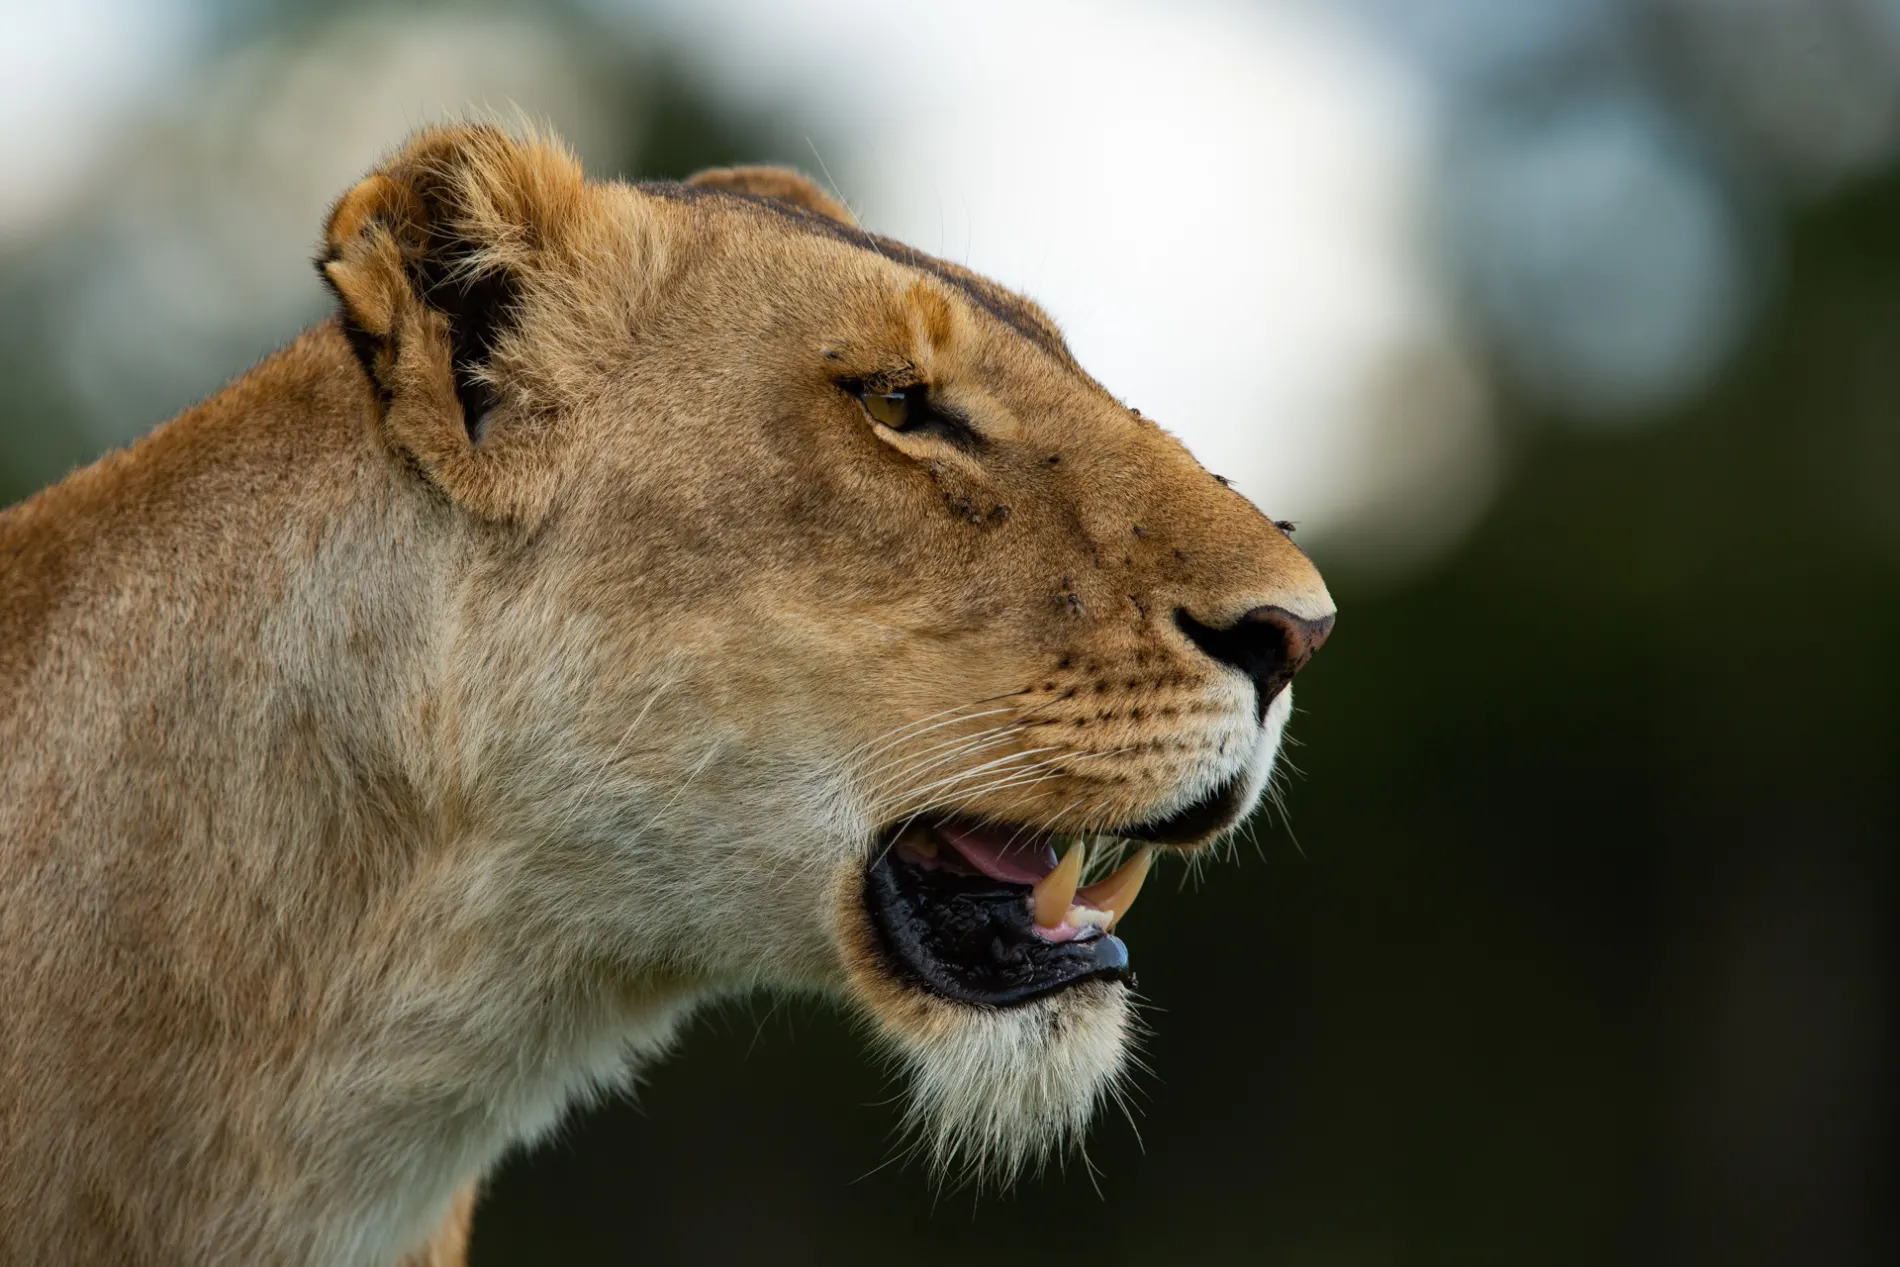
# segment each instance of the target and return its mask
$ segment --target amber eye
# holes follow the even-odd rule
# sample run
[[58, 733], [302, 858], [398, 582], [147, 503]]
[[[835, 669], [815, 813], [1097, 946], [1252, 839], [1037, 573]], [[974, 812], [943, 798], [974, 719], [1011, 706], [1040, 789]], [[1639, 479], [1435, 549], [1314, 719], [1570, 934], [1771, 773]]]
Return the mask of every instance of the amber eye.
[[917, 420], [914, 414], [923, 412], [912, 407], [920, 404], [921, 389], [912, 388], [897, 392], [880, 393], [866, 392], [860, 396], [864, 407], [872, 419], [880, 424], [898, 431], [906, 430]]
[[892, 431], [909, 435], [928, 435], [938, 437], [968, 451], [981, 449], [985, 442], [960, 411], [938, 405], [931, 400], [928, 387], [923, 384], [916, 384], [897, 391], [873, 391], [856, 384], [846, 384], [846, 389], [859, 399], [870, 418], [879, 425]]

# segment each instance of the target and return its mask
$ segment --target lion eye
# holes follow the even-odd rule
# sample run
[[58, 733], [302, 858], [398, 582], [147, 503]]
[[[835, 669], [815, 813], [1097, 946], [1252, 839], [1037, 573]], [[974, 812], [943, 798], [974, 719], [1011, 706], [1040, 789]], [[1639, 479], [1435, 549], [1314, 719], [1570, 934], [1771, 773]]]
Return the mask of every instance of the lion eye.
[[881, 393], [864, 392], [861, 397], [864, 407], [873, 420], [896, 431], [908, 430], [923, 412], [920, 399], [921, 390], [916, 387], [899, 392]]
[[897, 391], [881, 392], [869, 390], [859, 385], [848, 385], [847, 389], [861, 401], [866, 412], [874, 422], [892, 431], [908, 435], [928, 435], [938, 437], [968, 451], [974, 451], [983, 447], [984, 441], [960, 411], [932, 403], [927, 385], [916, 384]]

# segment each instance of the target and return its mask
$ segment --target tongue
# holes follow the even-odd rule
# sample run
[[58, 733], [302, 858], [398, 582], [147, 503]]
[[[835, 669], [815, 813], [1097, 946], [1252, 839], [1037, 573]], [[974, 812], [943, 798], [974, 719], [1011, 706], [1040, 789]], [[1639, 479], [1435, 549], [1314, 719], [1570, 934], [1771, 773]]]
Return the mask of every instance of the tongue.
[[1056, 867], [1056, 857], [1052, 846], [1045, 841], [1010, 841], [1017, 831], [991, 831], [985, 828], [959, 825], [941, 825], [937, 829], [940, 838], [954, 849], [972, 866], [992, 879], [1032, 886]]

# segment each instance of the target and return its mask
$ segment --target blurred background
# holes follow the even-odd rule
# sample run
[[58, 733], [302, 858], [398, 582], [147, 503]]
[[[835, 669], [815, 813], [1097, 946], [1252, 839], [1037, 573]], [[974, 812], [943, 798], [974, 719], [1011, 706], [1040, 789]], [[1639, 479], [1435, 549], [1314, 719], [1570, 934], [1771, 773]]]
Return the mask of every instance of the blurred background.
[[1105, 1120], [1081, 1163], [1000, 1196], [933, 1190], [915, 1166], [891, 1165], [896, 1090], [844, 1017], [817, 1004], [739, 1002], [703, 1016], [633, 1101], [589, 1113], [497, 1174], [477, 1218], [474, 1263], [962, 1264], [1010, 1255], [1112, 1264], [1856, 1264], [1900, 1261], [1893, 1143], [1895, 849], [1900, 821], [1900, 0], [628, 0], [412, 5], [315, 0], [0, 0], [0, 502], [16, 500], [206, 394], [327, 312], [309, 257], [327, 204], [412, 127], [473, 109], [551, 122], [600, 176], [671, 177], [727, 161], [786, 161], [829, 183], [869, 226], [993, 275], [1045, 304], [1090, 370], [1277, 516], [1296, 520], [1344, 612], [1337, 635], [1301, 681], [1284, 814], [1262, 815], [1241, 866], [1211, 871], [1199, 892], [1151, 896], [1128, 930], [1155, 1031], [1136, 1121]]

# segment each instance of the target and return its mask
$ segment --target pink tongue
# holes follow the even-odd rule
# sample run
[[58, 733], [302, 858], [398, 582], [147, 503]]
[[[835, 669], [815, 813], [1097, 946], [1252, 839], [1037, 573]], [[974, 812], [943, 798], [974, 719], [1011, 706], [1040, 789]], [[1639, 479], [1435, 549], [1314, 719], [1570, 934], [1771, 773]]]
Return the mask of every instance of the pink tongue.
[[994, 833], [982, 828], [945, 825], [937, 828], [940, 837], [973, 866], [987, 876], [1008, 882], [1033, 885], [1055, 868], [1057, 860], [1053, 847], [1046, 842], [1024, 841], [1009, 843], [1014, 831]]

